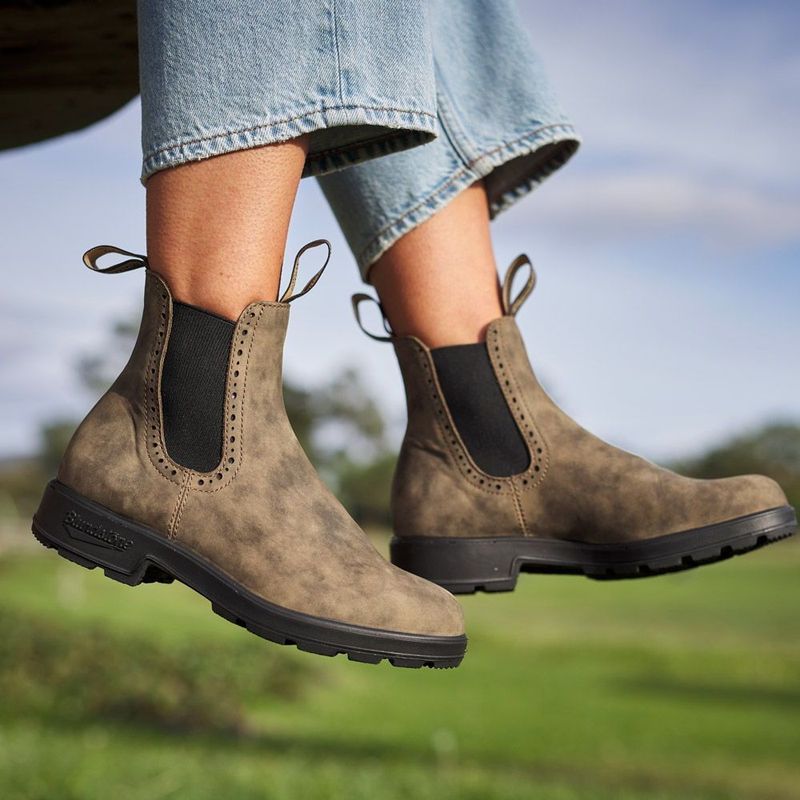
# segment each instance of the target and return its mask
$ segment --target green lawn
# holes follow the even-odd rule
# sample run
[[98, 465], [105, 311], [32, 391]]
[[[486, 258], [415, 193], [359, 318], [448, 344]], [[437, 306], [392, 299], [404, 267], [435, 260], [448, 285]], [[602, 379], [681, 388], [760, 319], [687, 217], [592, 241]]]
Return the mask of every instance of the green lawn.
[[760, 800], [800, 798], [800, 544], [791, 541], [699, 571], [631, 582], [597, 583], [581, 578], [523, 576], [515, 594], [465, 597], [470, 647], [465, 663], [456, 671], [406, 670], [320, 658], [266, 643], [210, 614], [208, 603], [179, 585], [124, 587], [46, 553], [10, 552], [0, 558], [0, 660], [0, 799], [153, 800], [160, 798], [235, 800], [241, 798], [446, 799], [543, 798], [550, 800], [745, 798]]

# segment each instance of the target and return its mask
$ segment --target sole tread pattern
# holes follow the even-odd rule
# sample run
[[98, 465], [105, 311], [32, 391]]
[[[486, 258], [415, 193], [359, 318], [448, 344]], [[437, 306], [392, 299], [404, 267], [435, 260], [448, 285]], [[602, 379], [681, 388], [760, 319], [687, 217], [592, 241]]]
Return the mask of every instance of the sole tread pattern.
[[603, 581], [642, 578], [691, 569], [748, 553], [791, 536], [797, 528], [796, 514], [791, 506], [781, 506], [697, 528], [644, 539], [631, 539], [607, 543], [529, 536], [468, 537], [436, 536], [394, 537], [390, 546], [392, 562], [399, 567], [436, 583], [455, 594], [491, 593], [514, 591], [520, 573], [583, 575], [594, 580]]

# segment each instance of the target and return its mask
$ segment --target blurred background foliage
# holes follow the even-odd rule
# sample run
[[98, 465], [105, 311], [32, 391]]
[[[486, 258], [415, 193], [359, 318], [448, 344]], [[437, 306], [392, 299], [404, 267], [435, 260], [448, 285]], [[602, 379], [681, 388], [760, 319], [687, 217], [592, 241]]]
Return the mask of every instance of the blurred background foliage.
[[[288, 414], [300, 442], [313, 463], [358, 521], [364, 525], [388, 526], [389, 522], [389, 489], [396, 456], [387, 436], [387, 424], [376, 401], [365, 386], [356, 369], [345, 369], [322, 384], [314, 387], [303, 387], [289, 380], [284, 381], [284, 398]], [[71, 419], [55, 419], [41, 425], [38, 452], [26, 457], [14, 457], [0, 461], [0, 517], [28, 519], [37, 506], [44, 483], [55, 475], [60, 459], [79, 420]], [[108, 345], [79, 359], [76, 369], [89, 397], [97, 397], [109, 387], [119, 370], [120, 361], [131, 351], [138, 328], [137, 323], [126, 321], [113, 326]]]
[[714, 448], [706, 453], [675, 464], [675, 468], [684, 473], [700, 478], [709, 478], [752, 473], [769, 475], [783, 487], [792, 505], [800, 508], [800, 425], [787, 423], [772, 423]]

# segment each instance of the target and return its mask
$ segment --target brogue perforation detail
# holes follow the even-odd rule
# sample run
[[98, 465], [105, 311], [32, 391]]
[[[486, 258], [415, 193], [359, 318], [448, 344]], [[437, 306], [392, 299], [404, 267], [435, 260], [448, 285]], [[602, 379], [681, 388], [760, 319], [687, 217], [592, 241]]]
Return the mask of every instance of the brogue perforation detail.
[[434, 416], [442, 438], [446, 444], [462, 476], [476, 488], [481, 491], [495, 495], [513, 494], [513, 482], [517, 476], [499, 477], [489, 475], [481, 470], [471, 458], [454, 424], [443, 398], [431, 361], [430, 352], [418, 341], [410, 339], [425, 375], [434, 411]]
[[213, 492], [221, 490], [234, 479], [242, 463], [243, 458], [242, 449], [244, 416], [242, 412], [250, 353], [254, 339], [253, 333], [264, 311], [265, 304], [257, 304], [245, 310], [237, 325], [231, 347], [231, 354], [226, 384], [227, 388], [226, 393], [222, 458], [216, 468], [207, 473], [192, 472], [193, 477], [191, 488], [198, 491]]
[[169, 307], [169, 292], [164, 282], [153, 273], [148, 272], [146, 282], [157, 281], [160, 305], [159, 312], [159, 322], [148, 363], [144, 389], [146, 448], [151, 463], [162, 476], [173, 483], [180, 485], [186, 470], [171, 460], [166, 453], [163, 434], [161, 399], [159, 390], [168, 328], [171, 321], [168, 317], [167, 311]]
[[163, 281], [154, 276], [159, 282], [160, 320], [148, 366], [145, 384], [145, 412], [148, 455], [152, 464], [163, 477], [179, 485], [185, 476], [189, 476], [188, 489], [211, 492], [221, 490], [234, 479], [242, 461], [243, 417], [241, 411], [243, 394], [246, 384], [247, 367], [254, 337], [253, 332], [264, 310], [264, 304], [254, 304], [245, 310], [237, 323], [230, 353], [226, 383], [222, 459], [210, 472], [201, 473], [184, 467], [169, 458], [164, 442], [161, 400], [159, 390], [169, 323], [168, 314], [169, 293]]
[[523, 491], [536, 487], [544, 480], [549, 468], [549, 454], [546, 442], [542, 434], [536, 427], [533, 416], [526, 403], [524, 394], [520, 392], [513, 375], [507, 366], [507, 357], [504, 353], [502, 339], [494, 322], [489, 328], [487, 338], [489, 354], [499, 385], [514, 419], [522, 433], [530, 458], [530, 466], [526, 471], [508, 479], [514, 481]]

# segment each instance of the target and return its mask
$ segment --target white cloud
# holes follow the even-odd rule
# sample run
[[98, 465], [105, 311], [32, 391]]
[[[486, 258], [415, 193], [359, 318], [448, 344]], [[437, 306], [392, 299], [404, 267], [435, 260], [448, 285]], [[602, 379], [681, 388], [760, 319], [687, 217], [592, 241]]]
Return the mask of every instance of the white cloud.
[[787, 38], [787, 29], [800, 22], [800, 15], [787, 4], [739, 4], [696, 2], [645, 3], [610, 0], [600, 3], [566, 0], [555, 5], [538, 1], [521, 3], [535, 47], [543, 54], [551, 76], [580, 127], [586, 132], [588, 153], [689, 164], [704, 173], [719, 171], [749, 180], [797, 188], [800, 160], [796, 153], [796, 138], [800, 123], [800, 104], [796, 103], [800, 74], [800, 60], [794, 39]]
[[537, 220], [553, 229], [564, 231], [586, 240], [612, 240], [626, 237], [639, 239], [656, 235], [690, 234], [699, 236], [702, 241], [726, 248], [777, 246], [800, 242], [800, 198], [786, 198], [758, 187], [705, 180], [689, 175], [642, 170], [628, 171], [579, 172], [562, 181], [553, 181], [537, 211]]

